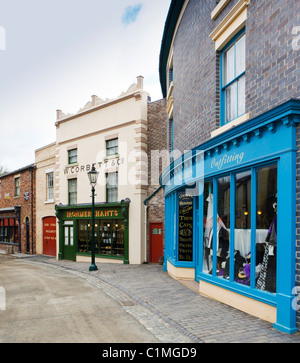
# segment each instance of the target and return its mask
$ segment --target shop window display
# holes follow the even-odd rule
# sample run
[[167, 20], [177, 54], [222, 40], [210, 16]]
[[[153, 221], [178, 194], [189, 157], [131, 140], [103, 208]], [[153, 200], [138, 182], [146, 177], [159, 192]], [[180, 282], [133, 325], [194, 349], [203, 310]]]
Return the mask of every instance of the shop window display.
[[[253, 270], [253, 288], [274, 293], [276, 292], [277, 210], [277, 165], [271, 165], [230, 175], [217, 179], [217, 214], [215, 222], [213, 217], [214, 204], [213, 181], [204, 182], [203, 204], [204, 208], [203, 235], [203, 272], [251, 287], [251, 256], [255, 256], [255, 273]], [[231, 228], [234, 228], [234, 246], [230, 249]], [[234, 187], [235, 193], [231, 196], [231, 179], [233, 175], [235, 183]], [[254, 202], [256, 206], [255, 221], [253, 219], [254, 227], [251, 219], [253, 215], [252, 207]], [[214, 231], [214, 221], [216, 225], [216, 235], [215, 242], [213, 236]], [[253, 172], [256, 178], [256, 183], [253, 189]], [[233, 263], [232, 272], [230, 270], [230, 263]], [[214, 266], [214, 250], [216, 254]], [[233, 256], [229, 256], [231, 249]], [[232, 209], [231, 203], [235, 204]], [[234, 212], [234, 216], [229, 214]]]
[[230, 196], [230, 176], [226, 176], [218, 179], [218, 204], [217, 227], [217, 275], [220, 277], [229, 278], [230, 258], [229, 248], [230, 248]]
[[234, 278], [236, 282], [250, 286], [251, 254], [251, 170], [237, 174], [235, 178], [236, 185], [235, 186], [235, 236], [235, 259]]
[[204, 183], [204, 193], [203, 197], [204, 203], [203, 201], [204, 206], [203, 215], [204, 220], [203, 221], [203, 225], [204, 229], [203, 234], [204, 241], [203, 242], [203, 272], [212, 274], [212, 245], [213, 223], [213, 181], [209, 181]]
[[[111, 255], [116, 256], [124, 256], [124, 235], [125, 227], [124, 223], [120, 220], [95, 220], [95, 248], [96, 254], [104, 255], [107, 256]], [[92, 232], [91, 220], [82, 220], [78, 222], [78, 252], [83, 253], [91, 253], [91, 230]]]
[[257, 274], [256, 286], [258, 289], [274, 293], [276, 292], [276, 263], [277, 241], [277, 165], [273, 165], [257, 169], [257, 215], [256, 226], [257, 230], [262, 231], [261, 235], [257, 235], [256, 242], [256, 276]]

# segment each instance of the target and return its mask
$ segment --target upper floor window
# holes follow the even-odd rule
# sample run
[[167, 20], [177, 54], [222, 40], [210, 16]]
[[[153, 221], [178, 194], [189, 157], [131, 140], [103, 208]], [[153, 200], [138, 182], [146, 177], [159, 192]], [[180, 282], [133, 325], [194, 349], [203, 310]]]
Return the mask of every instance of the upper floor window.
[[116, 202], [117, 202], [118, 198], [118, 174], [117, 172], [113, 172], [111, 173], [107, 173], [106, 176], [106, 195], [107, 203]]
[[108, 140], [106, 142], [106, 155], [109, 156], [115, 155], [118, 154], [118, 138], [110, 140]]
[[68, 182], [68, 201], [69, 205], [76, 205], [77, 203], [77, 179], [69, 179]]
[[15, 178], [15, 196], [20, 196], [20, 178], [18, 177], [19, 178]]
[[68, 153], [68, 164], [73, 164], [77, 163], [77, 149], [72, 149], [74, 150], [69, 150]]
[[221, 66], [222, 70], [221, 85], [221, 124], [225, 124], [237, 118], [245, 113], [245, 59], [246, 51], [245, 42], [246, 36], [243, 29], [224, 49], [221, 55]]
[[50, 201], [54, 200], [54, 190], [53, 177], [54, 173], [52, 172], [46, 174], [47, 180], [47, 200]]

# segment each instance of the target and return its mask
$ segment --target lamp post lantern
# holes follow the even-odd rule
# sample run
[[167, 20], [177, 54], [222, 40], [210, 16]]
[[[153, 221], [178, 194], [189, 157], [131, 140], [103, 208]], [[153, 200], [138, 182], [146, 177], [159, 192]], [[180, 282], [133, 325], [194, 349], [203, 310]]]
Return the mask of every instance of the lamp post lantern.
[[95, 188], [99, 174], [96, 170], [94, 165], [92, 165], [92, 169], [88, 172], [88, 176], [92, 189], [92, 240], [91, 253], [92, 257], [91, 264], [89, 268], [89, 271], [94, 271], [98, 270], [98, 269], [95, 263]]

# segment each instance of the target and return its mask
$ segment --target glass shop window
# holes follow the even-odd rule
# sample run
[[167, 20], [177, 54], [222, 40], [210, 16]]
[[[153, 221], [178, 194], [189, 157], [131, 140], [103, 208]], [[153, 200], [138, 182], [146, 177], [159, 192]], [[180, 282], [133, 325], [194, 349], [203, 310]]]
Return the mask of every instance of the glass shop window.
[[236, 200], [235, 209], [235, 237], [234, 280], [239, 283], [250, 286], [251, 239], [251, 170], [243, 172], [236, 175], [235, 196]]
[[[204, 185], [204, 229], [203, 234], [204, 238], [203, 245], [203, 272], [224, 278], [228, 280], [267, 292], [276, 293], [276, 269], [277, 247], [277, 165], [275, 164], [242, 172], [217, 179], [218, 194], [217, 207], [217, 216], [213, 216], [213, 181], [207, 181]], [[235, 193], [231, 196], [230, 189], [230, 180], [233, 175], [235, 179]], [[230, 241], [230, 229], [234, 223], [234, 241]], [[214, 229], [214, 217], [216, 221], [216, 235], [215, 242], [213, 237]], [[233, 215], [230, 215], [231, 203], [235, 202], [232, 209]], [[256, 176], [255, 186], [252, 185], [254, 176]], [[255, 264], [255, 268], [251, 269], [251, 263]], [[255, 214], [256, 222], [251, 220]], [[256, 204], [256, 210], [253, 212], [254, 204]], [[257, 227], [252, 230], [253, 223]], [[230, 245], [234, 242], [234, 246], [230, 249]], [[212, 255], [215, 249], [216, 256]], [[253, 261], [250, 256], [255, 256]], [[229, 252], [232, 250], [233, 257]]]
[[229, 278], [230, 256], [229, 257], [230, 237], [230, 176], [226, 176], [218, 179], [218, 204], [217, 227], [217, 276]]
[[257, 195], [256, 202], [257, 206], [256, 215], [256, 288], [262, 290], [274, 293], [276, 292], [276, 264], [277, 242], [277, 165], [273, 165], [257, 169]]
[[[125, 233], [124, 235], [125, 227], [123, 220], [95, 220], [95, 253], [108, 256], [112, 255], [115, 256], [124, 256], [124, 245], [125, 247], [124, 239]], [[78, 252], [83, 253], [91, 253], [92, 229], [92, 220], [79, 220], [78, 223]]]
[[193, 196], [188, 194], [184, 191], [178, 193], [179, 201], [179, 219], [178, 223], [179, 227], [178, 234], [178, 261], [183, 261], [188, 262], [193, 261]]
[[203, 234], [204, 241], [203, 242], [203, 272], [207, 273], [212, 274], [212, 270], [213, 266], [212, 264], [213, 246], [213, 181], [209, 181], [204, 183], [204, 197], [203, 199], [204, 203], [203, 219], [204, 217], [203, 224], [204, 229]]

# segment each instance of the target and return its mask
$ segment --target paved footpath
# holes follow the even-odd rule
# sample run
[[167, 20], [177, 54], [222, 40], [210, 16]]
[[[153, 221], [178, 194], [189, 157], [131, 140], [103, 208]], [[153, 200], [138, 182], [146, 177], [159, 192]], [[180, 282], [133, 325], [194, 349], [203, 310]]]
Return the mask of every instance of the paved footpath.
[[289, 335], [281, 332], [273, 328], [272, 324], [261, 320], [223, 304], [202, 296], [186, 286], [170, 277], [163, 269], [161, 265], [149, 264], [136, 265], [106, 264], [98, 264], [98, 271], [88, 272], [89, 263], [77, 263], [69, 261], [58, 261], [57, 260], [40, 257], [31, 257], [28, 261], [48, 264], [50, 266], [67, 270], [71, 273], [83, 278], [113, 298], [123, 307], [126, 312], [134, 317], [162, 343], [300, 343], [300, 333]]

